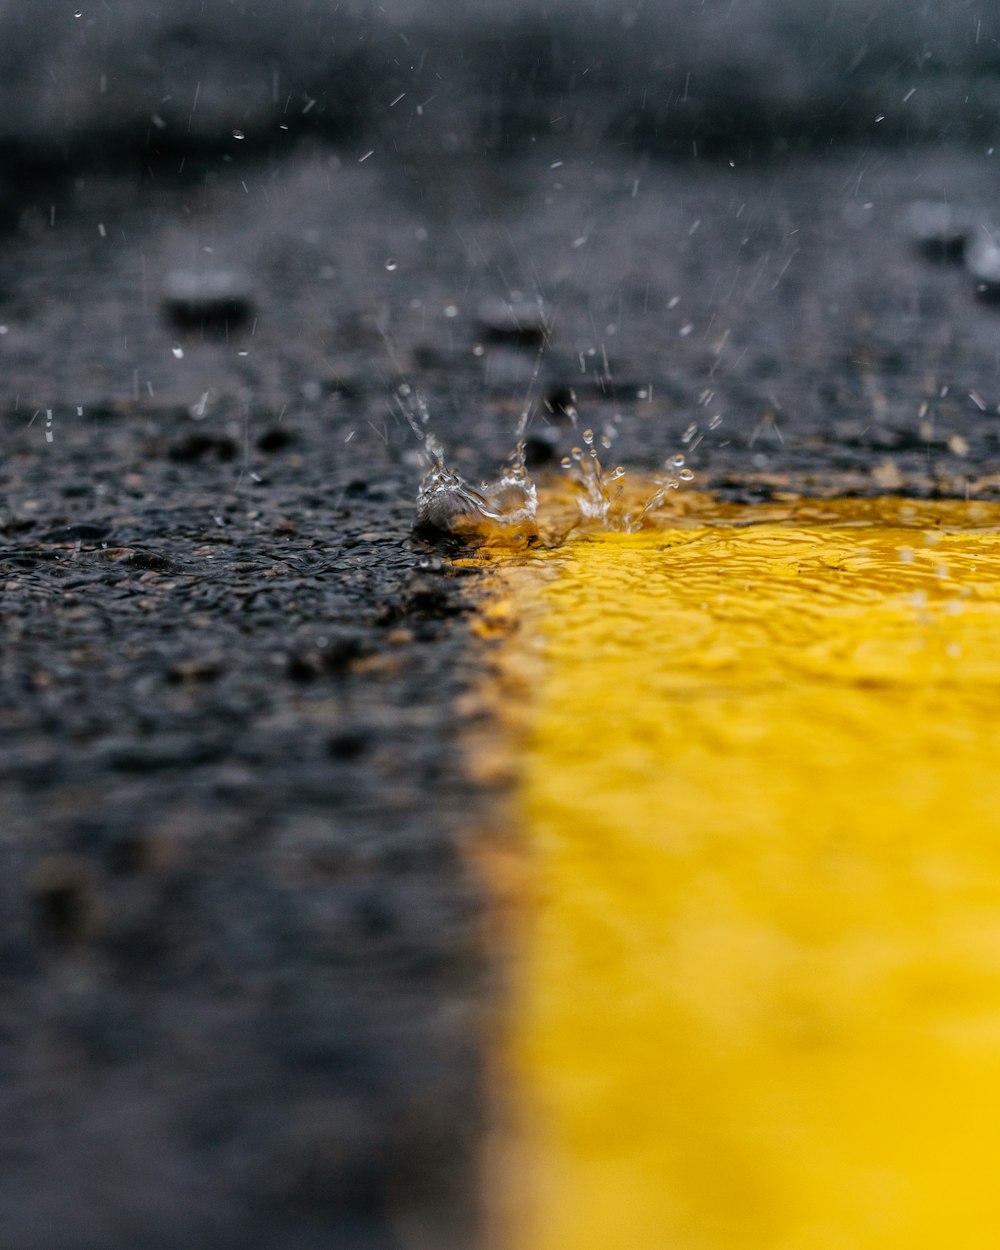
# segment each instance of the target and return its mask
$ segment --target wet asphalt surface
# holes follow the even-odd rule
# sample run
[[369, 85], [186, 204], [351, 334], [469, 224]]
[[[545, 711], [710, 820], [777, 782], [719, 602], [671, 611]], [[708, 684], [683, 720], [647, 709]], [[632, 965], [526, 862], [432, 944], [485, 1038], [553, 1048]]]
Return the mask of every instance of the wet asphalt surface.
[[[557, 131], [486, 156], [451, 150], [397, 154], [308, 137], [245, 155], [234, 138], [221, 154], [9, 175], [8, 229], [0, 244], [0, 509], [0, 1244], [24, 1250], [465, 1247], [477, 1242], [477, 1147], [486, 1121], [483, 1050], [502, 990], [502, 955], [483, 944], [483, 891], [462, 848], [498, 819], [497, 793], [471, 781], [462, 750], [478, 721], [469, 697], [488, 658], [471, 643], [468, 617], [485, 584], [411, 536], [421, 452], [408, 418], [419, 390], [452, 462], [473, 477], [491, 474], [511, 450], [518, 413], [531, 406], [536, 456], [557, 464], [575, 438], [558, 409], [572, 392], [583, 425], [615, 434], [609, 460], [648, 470], [704, 433], [690, 460], [699, 486], [751, 501], [788, 490], [995, 496], [1000, 490], [1000, 314], [958, 264], [934, 263], [911, 245], [904, 216], [914, 199], [962, 201], [984, 228], [996, 223], [997, 160], [988, 144], [814, 143], [775, 158], [650, 156], [639, 143], [575, 144]], [[225, 309], [177, 308], [177, 274], [224, 274]], [[489, 304], [517, 293], [544, 306], [543, 352]]]

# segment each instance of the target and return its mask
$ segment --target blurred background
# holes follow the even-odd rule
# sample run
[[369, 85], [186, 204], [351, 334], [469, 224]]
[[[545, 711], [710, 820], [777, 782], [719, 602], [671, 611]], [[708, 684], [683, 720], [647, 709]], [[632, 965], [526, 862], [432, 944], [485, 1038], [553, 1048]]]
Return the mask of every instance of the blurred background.
[[9, 0], [0, 9], [3, 86], [2, 141], [9, 160], [41, 165], [103, 163], [195, 152], [235, 155], [233, 133], [243, 133], [243, 149], [271, 149], [307, 133], [399, 151], [500, 152], [552, 134], [585, 145], [625, 141], [659, 153], [749, 155], [767, 156], [795, 145], [844, 141], [982, 140], [995, 131], [998, 97], [997, 5], [977, 0], [881, 0], [691, 0], [663, 4], [557, 0], [540, 7], [525, 0], [389, 0], [384, 4], [291, 0], [281, 5], [245, 0], [95, 0], [78, 4], [42, 0], [28, 8]]

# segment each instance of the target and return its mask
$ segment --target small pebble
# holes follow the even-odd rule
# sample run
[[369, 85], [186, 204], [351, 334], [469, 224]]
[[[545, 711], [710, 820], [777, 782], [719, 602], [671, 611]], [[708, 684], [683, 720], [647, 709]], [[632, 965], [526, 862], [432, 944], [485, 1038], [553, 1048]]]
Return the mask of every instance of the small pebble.
[[229, 437], [198, 433], [194, 433], [168, 446], [167, 457], [176, 462], [192, 462], [213, 459], [223, 462], [231, 461], [237, 456], [239, 449], [235, 441]]
[[164, 304], [168, 316], [175, 326], [182, 329], [201, 328], [222, 328], [247, 321], [253, 309], [252, 285], [247, 277], [234, 271], [215, 270], [202, 273], [191, 271], [175, 271], [168, 276], [164, 288]]
[[372, 644], [360, 634], [346, 632], [325, 639], [315, 645], [301, 645], [293, 648], [288, 655], [286, 665], [287, 675], [294, 681], [305, 682], [324, 677], [339, 676], [349, 672], [355, 663], [372, 655]]
[[362, 731], [349, 729], [336, 732], [327, 739], [327, 751], [330, 756], [339, 759], [355, 759], [361, 756], [369, 747], [369, 736]]
[[198, 657], [178, 660], [169, 667], [166, 674], [167, 682], [191, 686], [216, 680], [224, 670], [224, 665], [220, 657]]
[[539, 301], [513, 297], [509, 299], [486, 299], [479, 305], [477, 319], [480, 336], [486, 340], [495, 343], [512, 343], [520, 346], [537, 347], [547, 340], [549, 331], [543, 308]]
[[96, 938], [105, 925], [107, 909], [99, 891], [95, 875], [90, 865], [80, 857], [68, 853], [43, 857], [35, 867], [30, 878], [29, 887], [39, 924], [49, 938], [63, 945], [84, 944]]
[[295, 434], [283, 426], [272, 426], [263, 432], [257, 439], [257, 448], [266, 453], [272, 453], [285, 449], [295, 441]]
[[942, 201], [918, 201], [911, 205], [906, 216], [908, 231], [913, 242], [920, 252], [929, 259], [941, 262], [962, 261], [968, 243], [975, 231], [976, 222], [968, 211]]
[[553, 426], [537, 428], [525, 441], [525, 464], [530, 469], [536, 469], [552, 463], [557, 458], [560, 438], [559, 431]]
[[550, 416], [560, 418], [566, 418], [575, 423], [577, 415], [577, 395], [571, 386], [561, 385], [550, 390], [543, 400], [544, 407]]

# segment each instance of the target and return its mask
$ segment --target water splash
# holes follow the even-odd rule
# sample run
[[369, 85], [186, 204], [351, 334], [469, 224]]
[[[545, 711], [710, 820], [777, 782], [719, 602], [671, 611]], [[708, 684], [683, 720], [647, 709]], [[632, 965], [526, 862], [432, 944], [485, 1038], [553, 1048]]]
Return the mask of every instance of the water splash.
[[443, 445], [426, 427], [428, 419], [426, 404], [417, 396], [422, 428], [413, 426], [423, 441], [428, 468], [419, 487], [415, 528], [417, 532], [430, 537], [451, 535], [484, 541], [492, 539], [531, 542], [536, 539], [537, 489], [526, 468], [524, 434], [527, 424], [527, 413], [521, 416], [515, 450], [495, 481], [482, 481], [477, 488], [465, 480], [457, 469], [447, 464]]
[[[586, 428], [581, 436], [587, 451], [578, 446], [573, 447], [570, 455], [562, 459], [562, 467], [569, 472], [570, 480], [577, 490], [577, 503], [583, 520], [596, 522], [604, 528], [618, 528], [614, 521], [622, 507], [623, 492], [621, 482], [625, 475], [625, 469], [619, 465], [609, 473], [605, 473], [596, 447], [593, 430]], [[612, 435], [606, 431], [601, 440], [603, 447], [610, 448]]]
[[[609, 470], [602, 463], [601, 452], [610, 451], [615, 433], [611, 426], [598, 437], [590, 427], [581, 431], [581, 446], [574, 446], [561, 462], [568, 490], [564, 508], [551, 517], [538, 517], [538, 487], [525, 464], [525, 442], [531, 412], [523, 412], [518, 424], [514, 452], [495, 480], [472, 484], [447, 460], [444, 447], [429, 429], [429, 412], [420, 396], [406, 387], [417, 409], [406, 412], [409, 423], [423, 446], [427, 469], [418, 491], [415, 530], [424, 537], [435, 539], [452, 537], [481, 544], [557, 544], [570, 534], [590, 530], [634, 533], [653, 523], [653, 515], [666, 505], [669, 496], [696, 477], [680, 451], [669, 456], [653, 479], [653, 493], [641, 494], [626, 489], [627, 470], [620, 464]], [[687, 446], [696, 446], [702, 439], [697, 423], [691, 423], [680, 440]], [[717, 428], [721, 418], [714, 417], [710, 428]]]
[[646, 518], [663, 506], [671, 491], [679, 489], [682, 483], [692, 481], [695, 475], [691, 469], [686, 466], [686, 456], [678, 452], [664, 461], [664, 471], [653, 478], [656, 488], [642, 505], [638, 513], [633, 517], [628, 518], [628, 523], [623, 527], [626, 532], [632, 533], [641, 529]]
[[[608, 473], [603, 468], [592, 430], [586, 429], [582, 436], [584, 448], [576, 447], [561, 462], [576, 493], [576, 501], [580, 514], [580, 526], [629, 533], [642, 529], [652, 514], [663, 507], [670, 493], [695, 478], [693, 471], [687, 467], [685, 454], [677, 453], [670, 456], [663, 462], [662, 470], [653, 477], [654, 491], [644, 499], [630, 500], [625, 489], [626, 469], [620, 464]], [[610, 449], [614, 431], [607, 430], [600, 440], [602, 448]], [[690, 442], [699, 428], [695, 422], [685, 432], [681, 442]]]
[[499, 538], [520, 538], [528, 542], [537, 536], [535, 521], [537, 508], [536, 486], [528, 474], [523, 461], [523, 442], [519, 444], [509, 463], [494, 482], [483, 481], [476, 487], [467, 482], [457, 470], [446, 463], [444, 449], [432, 433], [425, 437], [426, 453], [430, 463], [419, 489], [415, 530], [427, 536], [452, 535], [486, 539], [494, 535]]

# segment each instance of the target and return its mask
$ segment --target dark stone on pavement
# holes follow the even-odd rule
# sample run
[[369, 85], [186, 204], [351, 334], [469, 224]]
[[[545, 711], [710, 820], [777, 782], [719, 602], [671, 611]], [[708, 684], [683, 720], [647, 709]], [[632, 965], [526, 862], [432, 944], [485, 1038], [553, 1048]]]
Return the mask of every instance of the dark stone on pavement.
[[257, 438], [256, 445], [259, 450], [268, 453], [272, 453], [286, 449], [296, 441], [294, 433], [280, 426], [276, 426], [266, 430]]
[[233, 460], [238, 454], [239, 449], [233, 438], [196, 432], [169, 446], [168, 453], [170, 459], [179, 462], [192, 462], [211, 457], [224, 462]]
[[541, 300], [527, 300], [515, 293], [508, 299], [495, 298], [481, 301], [478, 311], [479, 334], [488, 342], [501, 343], [510, 343], [525, 347], [539, 347], [548, 339], [549, 330]]
[[245, 323], [251, 316], [253, 309], [253, 299], [249, 282], [241, 274], [223, 270], [209, 270], [204, 272], [188, 271], [177, 271], [167, 276], [164, 291], [164, 303], [169, 318], [179, 330], [224, 333]]
[[968, 209], [937, 201], [916, 201], [907, 211], [907, 224], [916, 247], [930, 260], [942, 262], [962, 261], [968, 244], [975, 237], [978, 221]]
[[550, 390], [543, 398], [543, 404], [546, 411], [551, 417], [560, 418], [569, 421], [575, 421], [577, 413], [577, 396], [575, 390], [569, 386], [559, 386]]
[[30, 886], [40, 923], [46, 936], [64, 945], [73, 945], [91, 941], [97, 937], [105, 922], [106, 908], [98, 889], [95, 873], [89, 864], [79, 857], [62, 854], [47, 856], [39, 861], [33, 872]]
[[550, 466], [559, 456], [560, 431], [553, 427], [536, 427], [534, 431], [525, 441], [525, 464], [530, 469], [538, 469]]

